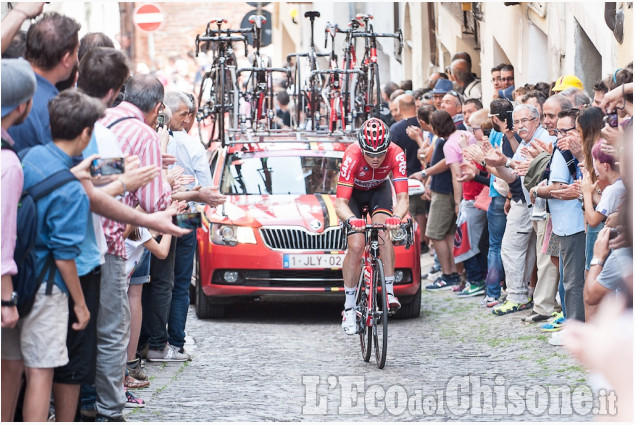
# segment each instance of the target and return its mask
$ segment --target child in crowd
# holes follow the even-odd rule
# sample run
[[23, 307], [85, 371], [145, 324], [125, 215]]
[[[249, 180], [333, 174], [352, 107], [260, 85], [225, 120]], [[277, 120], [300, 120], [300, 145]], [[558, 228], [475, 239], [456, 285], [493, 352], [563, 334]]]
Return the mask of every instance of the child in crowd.
[[[159, 241], [155, 240], [149, 229], [128, 225], [124, 234], [126, 238], [125, 242], [126, 254], [126, 273], [129, 282], [128, 293], [128, 298], [130, 306], [131, 322], [130, 340], [128, 346], [128, 361], [124, 383], [127, 389], [136, 388], [144, 388], [150, 385], [148, 377], [141, 367], [141, 362], [136, 353], [141, 328], [142, 312], [142, 305], [141, 301], [143, 284], [150, 281], [150, 253], [163, 260], [167, 257], [172, 239], [171, 235], [163, 235]], [[136, 398], [128, 389], [126, 393], [127, 399], [126, 407], [145, 407], [143, 399]]]

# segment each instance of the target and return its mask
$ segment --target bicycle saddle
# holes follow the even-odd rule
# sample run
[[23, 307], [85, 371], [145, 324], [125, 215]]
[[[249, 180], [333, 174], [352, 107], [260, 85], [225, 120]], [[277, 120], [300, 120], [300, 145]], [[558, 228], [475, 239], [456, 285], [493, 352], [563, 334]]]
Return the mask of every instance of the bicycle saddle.
[[306, 13], [305, 11], [304, 17], [308, 17], [311, 20], [313, 20], [320, 17], [320, 12], [318, 11], [307, 11]]
[[267, 20], [265, 16], [261, 15], [255, 15], [255, 14], [249, 16], [249, 23], [253, 24], [257, 24], [257, 27], [260, 28], [262, 24], [266, 24]]
[[223, 24], [228, 22], [226, 18], [215, 18], [209, 21], [210, 24], [218, 23], [222, 23]]
[[373, 18], [373, 16], [369, 14], [357, 14], [356, 17], [356, 19], [368, 20], [372, 20]]

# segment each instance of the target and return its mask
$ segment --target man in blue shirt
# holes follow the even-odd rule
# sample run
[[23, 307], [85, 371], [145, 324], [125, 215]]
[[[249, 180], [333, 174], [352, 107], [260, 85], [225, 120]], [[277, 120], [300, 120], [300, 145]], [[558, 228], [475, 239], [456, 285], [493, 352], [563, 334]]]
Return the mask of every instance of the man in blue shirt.
[[[37, 204], [38, 219], [37, 236], [34, 248], [36, 259], [35, 269], [38, 276], [45, 266], [55, 266], [52, 290], [47, 294], [47, 284], [42, 284], [36, 296], [33, 309], [19, 324], [16, 344], [20, 347], [27, 378], [27, 388], [25, 400], [25, 420], [47, 421], [54, 367], [65, 365], [68, 361], [66, 344], [67, 324], [70, 320], [73, 329], [80, 330], [86, 327], [90, 318], [78, 277], [75, 260], [80, 252], [80, 245], [84, 239], [89, 205], [88, 197], [79, 181], [73, 180], [40, 199]], [[103, 113], [105, 108], [102, 104], [75, 90], [68, 90], [52, 100], [49, 105], [53, 142], [32, 148], [22, 160], [24, 171], [24, 187], [29, 188], [58, 172], [73, 167], [72, 157], [80, 155], [90, 140], [95, 122]], [[33, 386], [40, 391], [29, 391], [29, 386]], [[70, 309], [68, 299], [69, 294], [72, 301]]]
[[[547, 186], [537, 186], [532, 189], [531, 196], [549, 199], [548, 203], [552, 219], [553, 233], [559, 237], [560, 245], [560, 260], [562, 264], [565, 295], [564, 299], [567, 316], [583, 322], [585, 318], [583, 295], [584, 287], [585, 253], [585, 228], [584, 217], [580, 202], [576, 199], [572, 200], [563, 200], [551, 198], [550, 194], [552, 190], [558, 189], [564, 184], [572, 184], [575, 178], [572, 174], [562, 152], [556, 147], [551, 164], [549, 181]], [[557, 124], [558, 138], [578, 136], [576, 126], [577, 110], [566, 110], [560, 112]]]
[[48, 102], [59, 93], [56, 84], [69, 78], [78, 61], [79, 38], [78, 33], [81, 25], [72, 18], [53, 12], [44, 14], [42, 18], [30, 27], [27, 33], [27, 43], [25, 57], [30, 63], [36, 75], [37, 87], [33, 100], [33, 107], [25, 122], [10, 129], [10, 133], [15, 142], [15, 147], [18, 152], [27, 148], [52, 141], [49, 119]]

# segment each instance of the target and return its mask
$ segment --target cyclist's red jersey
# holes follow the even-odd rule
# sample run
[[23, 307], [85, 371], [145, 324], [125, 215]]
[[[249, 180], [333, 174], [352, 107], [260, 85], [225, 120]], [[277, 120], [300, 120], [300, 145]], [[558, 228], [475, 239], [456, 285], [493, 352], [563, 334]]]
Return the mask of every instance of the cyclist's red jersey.
[[386, 156], [383, 162], [379, 168], [373, 169], [366, 161], [363, 156], [363, 153], [358, 143], [351, 144], [345, 151], [341, 166], [336, 195], [339, 198], [343, 198], [350, 199], [353, 189], [362, 191], [366, 191], [374, 189], [378, 187], [387, 179], [391, 171], [393, 174], [393, 181], [396, 193], [407, 192], [408, 188], [407, 182], [405, 154], [401, 148], [395, 144], [391, 142], [387, 150]]

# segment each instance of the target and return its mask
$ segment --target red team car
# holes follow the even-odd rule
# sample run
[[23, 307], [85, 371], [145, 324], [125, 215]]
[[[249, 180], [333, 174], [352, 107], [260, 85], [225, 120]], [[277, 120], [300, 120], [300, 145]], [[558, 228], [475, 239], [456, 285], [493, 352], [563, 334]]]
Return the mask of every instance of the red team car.
[[[343, 302], [344, 295], [341, 269], [344, 256], [342, 230], [334, 209], [334, 203], [340, 165], [346, 147], [356, 139], [332, 136], [321, 136], [295, 132], [281, 132], [237, 142], [213, 151], [210, 162], [214, 183], [227, 198], [226, 204], [215, 208], [205, 207], [202, 228], [198, 229], [195, 277], [196, 314], [200, 318], [221, 318], [233, 303], [258, 299], [262, 301], [309, 301], [330, 298], [334, 301]], [[403, 304], [396, 317], [419, 317], [421, 300], [420, 269], [420, 240], [416, 235], [415, 244], [407, 250], [396, 244], [395, 293]]]

